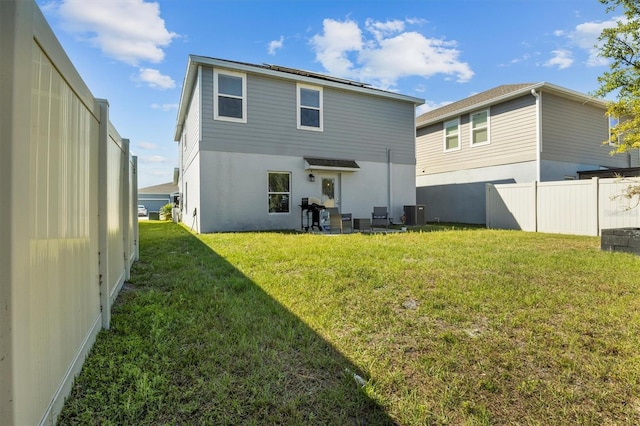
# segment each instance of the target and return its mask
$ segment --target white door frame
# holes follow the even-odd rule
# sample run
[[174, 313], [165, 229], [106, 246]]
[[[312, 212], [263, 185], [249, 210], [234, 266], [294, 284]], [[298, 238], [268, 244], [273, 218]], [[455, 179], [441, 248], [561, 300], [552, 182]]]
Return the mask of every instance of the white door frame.
[[[322, 204], [326, 207], [335, 207], [340, 208], [341, 202], [341, 173], [318, 173], [319, 182], [320, 198]], [[325, 190], [324, 185], [328, 184], [327, 180], [333, 180], [333, 199], [329, 201], [329, 200], [325, 194]], [[326, 205], [324, 202], [328, 201]]]

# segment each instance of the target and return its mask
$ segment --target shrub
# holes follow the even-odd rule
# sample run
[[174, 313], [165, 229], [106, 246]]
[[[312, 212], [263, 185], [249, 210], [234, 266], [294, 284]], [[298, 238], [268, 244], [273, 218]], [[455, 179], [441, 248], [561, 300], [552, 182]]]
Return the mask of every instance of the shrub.
[[160, 208], [160, 213], [161, 219], [168, 220], [166, 221], [171, 221], [172, 219], [172, 213], [173, 205], [172, 203], [168, 203], [166, 204]]

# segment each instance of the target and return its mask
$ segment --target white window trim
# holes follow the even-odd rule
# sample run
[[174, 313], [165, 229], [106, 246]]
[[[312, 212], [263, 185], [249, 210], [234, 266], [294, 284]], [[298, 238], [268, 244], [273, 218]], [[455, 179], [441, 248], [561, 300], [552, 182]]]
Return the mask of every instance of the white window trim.
[[[214, 103], [213, 107], [215, 120], [243, 123], [247, 123], [247, 107], [246, 74], [231, 71], [214, 69], [214, 75], [213, 79], [214, 87]], [[224, 94], [225, 97], [231, 97], [239, 99], [242, 99], [242, 118], [238, 118], [223, 116], [219, 116], [218, 105], [218, 74], [240, 77], [242, 80], [242, 97]]]
[[[485, 109], [487, 110], [482, 110], [470, 113], [469, 118], [469, 122], [470, 146], [473, 147], [488, 145], [491, 143], [490, 120], [490, 109]], [[487, 117], [486, 125], [487, 133], [487, 141], [479, 143], [473, 143], [474, 138], [473, 137], [474, 130], [472, 116], [486, 111]]]
[[[460, 119], [458, 116], [458, 118], [446, 121], [443, 124], [443, 144], [444, 152], [452, 152], [461, 150], [461, 138], [460, 123]], [[447, 149], [447, 133], [446, 135], [447, 123], [457, 122], [457, 128], [458, 144], [456, 148], [453, 148]]]
[[[268, 203], [267, 205], [267, 213], [270, 215], [278, 215], [291, 214], [292, 212], [291, 196], [292, 174], [290, 171], [282, 171], [268, 170], [267, 173], [267, 198], [272, 194], [288, 194], [288, 206], [289, 212], [270, 212]], [[269, 191], [269, 174], [288, 174], [289, 178], [289, 191], [285, 192]]]
[[[296, 89], [296, 113], [297, 129], [306, 130], [317, 131], [322, 132], [324, 123], [323, 116], [323, 91], [322, 87], [303, 84], [297, 82]], [[317, 91], [319, 92], [319, 120], [320, 124], [319, 127], [303, 126], [300, 121], [300, 111], [302, 107], [301, 102], [300, 92], [302, 88]], [[310, 108], [312, 107], [305, 106], [305, 108]]]

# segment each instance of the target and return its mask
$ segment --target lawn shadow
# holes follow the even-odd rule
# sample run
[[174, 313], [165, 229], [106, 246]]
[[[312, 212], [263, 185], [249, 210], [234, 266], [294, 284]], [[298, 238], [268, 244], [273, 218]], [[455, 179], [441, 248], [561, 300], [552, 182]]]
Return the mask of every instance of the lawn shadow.
[[157, 424], [198, 424], [235, 425], [239, 424], [388, 425], [396, 424], [379, 404], [368, 396], [362, 384], [364, 373], [305, 323], [200, 240], [178, 225], [158, 223], [141, 223], [140, 260], [133, 267], [130, 281], [119, 296], [113, 313], [111, 330], [101, 332], [59, 420], [59, 424], [100, 423], [107, 419], [116, 423]]

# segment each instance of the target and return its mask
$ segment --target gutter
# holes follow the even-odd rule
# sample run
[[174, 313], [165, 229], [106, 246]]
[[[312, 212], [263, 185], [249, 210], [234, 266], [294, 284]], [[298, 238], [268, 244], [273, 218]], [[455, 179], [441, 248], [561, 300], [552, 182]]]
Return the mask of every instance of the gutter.
[[606, 101], [589, 96], [576, 91], [559, 86], [546, 82], [539, 82], [515, 91], [474, 104], [465, 106], [457, 110], [423, 121], [417, 122], [416, 128], [419, 129], [438, 122], [445, 121], [453, 117], [458, 116], [499, 103], [525, 95], [533, 90], [545, 88], [544, 89], [562, 97], [580, 102], [584, 104], [588, 103], [607, 108]]
[[[195, 55], [189, 55], [189, 61], [195, 64], [253, 74], [265, 75], [271, 77], [329, 87], [336, 88], [340, 90], [346, 90], [408, 102], [418, 105], [424, 104], [424, 99], [419, 98], [385, 90], [375, 88], [364, 83], [354, 82], [359, 85], [350, 84], [348, 80], [341, 79], [328, 75], [281, 66], [269, 65], [260, 65], [227, 60]], [[294, 71], [298, 73], [290, 72]]]

